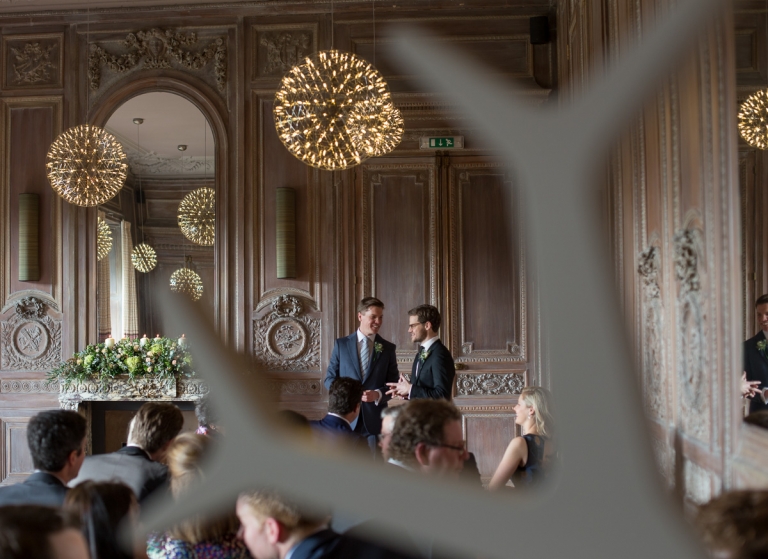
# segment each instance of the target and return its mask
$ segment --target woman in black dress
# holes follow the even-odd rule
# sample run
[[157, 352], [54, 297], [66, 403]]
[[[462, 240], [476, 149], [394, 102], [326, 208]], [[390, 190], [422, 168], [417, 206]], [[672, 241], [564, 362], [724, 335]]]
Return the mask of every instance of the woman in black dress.
[[516, 413], [515, 423], [521, 426], [523, 436], [514, 438], [507, 447], [506, 451], [489, 484], [489, 490], [497, 490], [505, 487], [510, 479], [516, 488], [533, 485], [537, 483], [547, 476], [549, 468], [554, 456], [553, 431], [553, 421], [551, 413], [551, 396], [548, 390], [540, 387], [526, 387], [522, 392], [514, 409]]

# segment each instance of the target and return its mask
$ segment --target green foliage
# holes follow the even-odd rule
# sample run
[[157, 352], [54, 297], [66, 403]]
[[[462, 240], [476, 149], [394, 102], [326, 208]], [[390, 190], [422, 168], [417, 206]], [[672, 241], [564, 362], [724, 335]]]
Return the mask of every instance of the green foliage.
[[126, 374], [132, 381], [142, 377], [165, 378], [191, 377], [195, 375], [192, 369], [192, 358], [186, 348], [179, 345], [177, 340], [166, 338], [154, 338], [142, 348], [139, 339], [124, 339], [117, 342], [112, 348], [107, 348], [104, 343], [90, 345], [51, 371], [47, 376], [49, 381], [57, 381], [64, 387], [81, 382], [107, 379]]

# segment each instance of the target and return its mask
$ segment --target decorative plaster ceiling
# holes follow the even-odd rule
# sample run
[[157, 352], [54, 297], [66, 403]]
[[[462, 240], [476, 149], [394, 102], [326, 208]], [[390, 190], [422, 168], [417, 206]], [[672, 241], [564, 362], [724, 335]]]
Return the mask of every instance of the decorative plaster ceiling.
[[[136, 175], [169, 176], [189, 175], [213, 177], [215, 168], [214, 143], [212, 132], [201, 111], [187, 99], [175, 94], [164, 92], [152, 92], [133, 97], [116, 109], [104, 127], [121, 142], [127, 154], [132, 173]], [[132, 122], [134, 118], [143, 118], [144, 122], [138, 126]], [[177, 149], [180, 144], [188, 145], [186, 151], [182, 152]], [[136, 140], [140, 140], [140, 152]], [[137, 139], [137, 127], [140, 134]]]

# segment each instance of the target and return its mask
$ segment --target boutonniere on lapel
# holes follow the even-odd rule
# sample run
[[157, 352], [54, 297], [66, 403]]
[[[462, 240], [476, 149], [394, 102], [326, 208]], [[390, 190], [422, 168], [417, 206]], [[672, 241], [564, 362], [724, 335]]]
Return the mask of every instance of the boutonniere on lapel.
[[419, 355], [419, 358], [422, 363], [427, 359], [430, 354], [430, 351], [423, 349]]
[[377, 342], [375, 343], [374, 344], [374, 360], [378, 358], [382, 352], [383, 350], [383, 344]]
[[768, 344], [768, 340], [760, 340], [762, 341], [758, 341], [756, 345], [758, 350], [762, 355], [764, 357], [766, 357], [766, 348]]

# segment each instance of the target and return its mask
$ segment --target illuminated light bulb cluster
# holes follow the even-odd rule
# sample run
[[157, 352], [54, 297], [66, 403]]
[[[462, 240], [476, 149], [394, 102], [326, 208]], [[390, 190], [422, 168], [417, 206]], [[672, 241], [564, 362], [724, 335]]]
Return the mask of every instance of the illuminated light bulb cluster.
[[177, 270], [170, 276], [170, 287], [171, 291], [184, 294], [188, 296], [194, 301], [198, 301], [201, 297], [203, 293], [203, 282], [199, 275], [191, 269], [185, 267]]
[[203, 187], [195, 190], [184, 196], [179, 206], [177, 218], [179, 226], [185, 237], [194, 243], [205, 246], [210, 246], [214, 245], [215, 225], [215, 189]]
[[68, 129], [58, 136], [51, 146], [47, 155], [46, 164], [48, 178], [54, 191], [68, 202], [79, 206], [90, 207], [102, 204], [115, 196], [125, 183], [128, 166], [126, 156], [120, 143], [110, 134], [98, 127], [85, 124]]
[[739, 132], [746, 142], [752, 146], [763, 150], [768, 149], [768, 92], [764, 90], [760, 90], [749, 97], [741, 106], [738, 115], [738, 124]]
[[142, 243], [135, 246], [131, 254], [131, 260], [132, 264], [136, 270], [143, 273], [147, 273], [154, 269], [157, 263], [157, 258], [155, 250], [149, 245], [145, 243]]
[[100, 261], [109, 254], [113, 244], [113, 240], [112, 233], [106, 221], [97, 217], [97, 260]]
[[277, 132], [282, 142], [292, 154], [310, 166], [330, 170], [342, 170], [358, 164], [368, 157], [385, 154], [395, 148], [402, 137], [402, 119], [393, 104], [387, 84], [379, 72], [369, 63], [351, 53], [332, 50], [318, 52], [305, 59], [303, 63], [293, 67], [284, 77], [276, 94], [273, 111]]

